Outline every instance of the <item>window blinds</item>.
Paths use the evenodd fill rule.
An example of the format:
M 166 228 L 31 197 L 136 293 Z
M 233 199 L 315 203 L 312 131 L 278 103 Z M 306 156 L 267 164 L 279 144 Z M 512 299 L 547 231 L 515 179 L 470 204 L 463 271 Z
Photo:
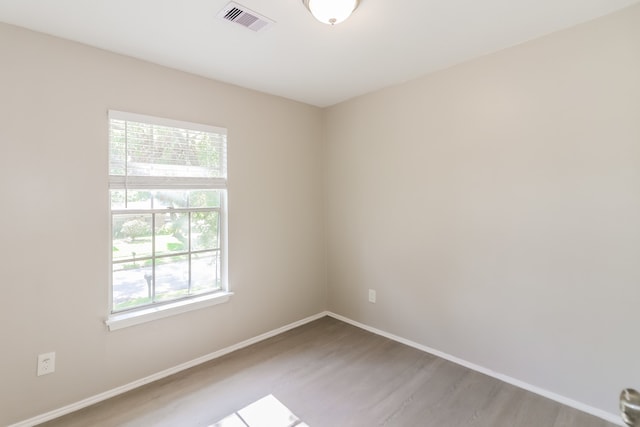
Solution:
M 110 189 L 136 188 L 140 189 L 203 188 L 226 189 L 227 167 L 227 129 L 204 125 L 116 111 L 109 111 L 109 165 Z

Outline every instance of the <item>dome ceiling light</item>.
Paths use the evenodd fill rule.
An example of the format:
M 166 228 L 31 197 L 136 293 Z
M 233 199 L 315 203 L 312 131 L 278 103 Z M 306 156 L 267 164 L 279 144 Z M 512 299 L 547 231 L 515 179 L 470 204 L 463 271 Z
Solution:
M 347 19 L 357 7 L 359 3 L 359 0 L 302 0 L 303 4 L 307 7 L 313 16 L 320 22 L 330 25 L 335 25 Z

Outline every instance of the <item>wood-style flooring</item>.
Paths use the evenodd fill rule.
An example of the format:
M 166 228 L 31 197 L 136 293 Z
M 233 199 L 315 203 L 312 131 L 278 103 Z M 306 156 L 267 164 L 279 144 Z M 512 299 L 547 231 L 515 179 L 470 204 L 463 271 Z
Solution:
M 614 427 L 610 423 L 431 355 L 365 331 L 329 317 L 325 317 L 272 338 L 87 408 L 44 424 L 49 427 L 102 426 L 208 426 L 271 394 L 309 427 L 388 426 L 415 427 Z

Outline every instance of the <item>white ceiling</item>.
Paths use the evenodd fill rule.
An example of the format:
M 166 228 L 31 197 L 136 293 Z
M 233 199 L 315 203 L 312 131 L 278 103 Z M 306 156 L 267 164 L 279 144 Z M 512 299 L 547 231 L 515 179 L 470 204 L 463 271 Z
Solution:
M 216 19 L 216 15 L 229 0 L 0 0 L 0 21 L 39 31 L 214 79 L 319 106 L 328 106 L 356 96 L 398 83 L 598 17 L 635 3 L 640 0 L 361 0 L 359 7 L 346 22 L 332 27 L 316 22 L 300 0 L 240 0 L 236 2 L 275 21 L 275 25 L 262 32 L 255 33 L 237 24 Z

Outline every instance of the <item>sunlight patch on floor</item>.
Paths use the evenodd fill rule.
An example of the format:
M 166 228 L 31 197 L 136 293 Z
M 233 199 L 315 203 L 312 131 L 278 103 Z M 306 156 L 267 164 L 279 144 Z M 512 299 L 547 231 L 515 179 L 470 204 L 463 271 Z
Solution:
M 276 398 L 271 394 L 252 403 L 219 421 L 208 427 L 310 427 L 304 423 Z

